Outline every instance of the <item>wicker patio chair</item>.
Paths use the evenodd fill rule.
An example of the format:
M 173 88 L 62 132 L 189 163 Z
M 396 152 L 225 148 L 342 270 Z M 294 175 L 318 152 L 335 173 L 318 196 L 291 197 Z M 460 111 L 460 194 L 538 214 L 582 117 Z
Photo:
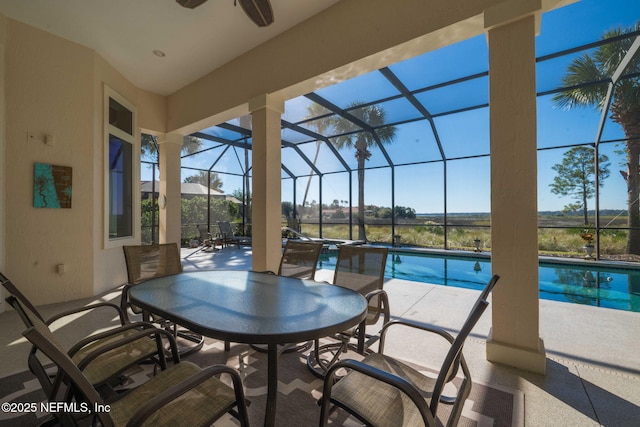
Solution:
M 231 224 L 227 221 L 218 221 L 217 224 L 219 228 L 221 238 L 225 245 L 234 244 L 238 247 L 241 245 L 251 245 L 253 240 L 249 237 L 241 236 L 236 236 L 233 231 Z
M 84 374 L 63 351 L 55 338 L 47 328 L 35 325 L 22 334 L 59 368 L 48 398 L 49 402 L 60 402 L 75 403 L 80 407 L 84 404 L 93 419 L 87 420 L 106 427 L 151 425 L 156 426 L 208 426 L 228 412 L 238 418 L 241 426 L 248 426 L 248 419 L 242 383 L 239 374 L 230 367 L 219 365 L 203 369 L 192 363 L 179 361 L 150 379 L 138 387 L 121 396 L 116 401 L 105 401 Z M 69 421 L 74 424 L 76 414 L 65 412 L 73 409 L 72 405 L 66 405 L 59 408 L 61 412 L 54 414 L 63 426 Z M 233 387 L 228 386 L 215 376 L 221 374 L 230 375 Z
M 161 325 L 166 329 L 172 329 L 175 337 L 179 337 L 192 344 L 179 347 L 180 354 L 184 356 L 200 350 L 204 342 L 202 335 L 183 329 L 179 329 L 177 325 L 159 317 L 150 315 L 129 301 L 129 291 L 131 287 L 148 280 L 155 278 L 178 274 L 182 273 L 183 269 L 181 264 L 179 250 L 176 244 L 172 243 L 165 244 L 123 246 L 128 278 L 128 282 L 123 289 L 121 299 L 121 307 L 127 317 L 129 308 L 135 314 L 142 314 L 144 320 L 148 320 Z
M 436 426 L 436 419 L 439 403 L 453 404 L 446 426 L 452 427 L 457 425 L 465 401 L 468 397 L 472 386 L 470 373 L 462 352 L 465 340 L 489 304 L 487 298 L 500 276 L 494 275 L 479 296 L 458 334 L 455 338 L 444 329 L 408 321 L 393 321 L 385 324 L 382 331 L 378 352 L 368 355 L 361 361 L 347 359 L 339 361 L 330 368 L 325 376 L 321 406 L 320 426 L 326 426 L 332 404 L 349 412 L 368 426 L 385 426 L 389 427 L 412 426 Z M 391 328 L 399 325 L 436 334 L 446 339 L 450 346 L 437 374 L 437 378 L 425 375 L 407 364 L 384 354 L 384 347 L 386 335 Z M 445 385 L 456 377 L 461 367 L 463 377 L 455 398 L 444 398 L 442 394 Z M 336 383 L 336 372 L 341 369 L 345 369 L 349 372 Z
M 315 340 L 313 349 L 308 356 L 307 363 L 312 372 L 322 378 L 326 371 L 339 359 L 341 354 L 345 353 L 350 349 L 362 354 L 368 351 L 369 347 L 379 339 L 379 334 L 366 334 L 366 327 L 377 323 L 382 315 L 384 323 L 389 322 L 390 312 L 387 293 L 383 290 L 384 274 L 388 252 L 388 248 L 363 245 L 340 245 L 333 283 L 353 290 L 365 296 L 368 302 L 367 316 L 359 325 L 334 336 L 337 342 L 323 345 L 321 347 L 319 340 Z M 355 339 L 357 343 L 351 343 Z
M 84 337 L 69 348 L 67 352 L 74 362 L 80 366 L 91 383 L 97 386 L 107 386 L 111 384 L 118 384 L 122 382 L 122 373 L 132 366 L 148 360 L 158 363 L 164 368 L 164 358 L 160 361 L 157 346 L 153 341 L 146 338 L 139 338 L 131 341 L 124 352 L 105 354 L 99 357 L 97 353 L 115 341 L 136 336 L 143 330 L 156 331 L 152 324 L 140 322 L 131 323 L 127 322 L 119 306 L 109 303 L 97 303 L 60 313 L 46 320 L 23 293 L 5 276 L 0 272 L 0 278 L 3 286 L 11 295 L 5 299 L 19 314 L 26 327 L 37 325 L 48 328 L 52 323 L 65 317 L 88 311 L 109 309 L 118 313 L 121 325 L 103 332 Z M 28 356 L 28 367 L 38 380 L 46 394 L 50 391 L 52 384 L 52 378 L 55 373 L 45 368 L 36 348 L 32 347 Z

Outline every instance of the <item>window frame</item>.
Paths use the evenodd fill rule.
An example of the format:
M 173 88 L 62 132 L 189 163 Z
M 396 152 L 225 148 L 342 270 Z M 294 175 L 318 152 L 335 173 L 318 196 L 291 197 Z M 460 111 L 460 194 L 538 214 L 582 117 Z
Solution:
M 131 244 L 138 244 L 140 237 L 140 184 L 139 180 L 140 146 L 140 132 L 137 125 L 137 108 L 120 94 L 105 84 L 103 96 L 103 141 L 104 153 L 103 172 L 104 188 L 103 245 L 105 250 Z M 128 236 L 110 237 L 110 205 L 111 201 L 110 184 L 110 136 L 114 136 L 122 141 L 131 145 L 131 192 L 132 196 L 131 217 L 132 234 Z M 132 113 L 132 130 L 130 134 L 109 123 L 109 109 L 111 98 Z

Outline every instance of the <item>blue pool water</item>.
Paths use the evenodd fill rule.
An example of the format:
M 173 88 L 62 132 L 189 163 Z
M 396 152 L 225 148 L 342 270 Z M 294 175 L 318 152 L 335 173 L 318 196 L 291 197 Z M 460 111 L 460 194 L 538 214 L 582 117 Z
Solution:
M 551 300 L 582 304 L 636 312 L 640 312 L 640 268 L 628 268 L 606 265 L 595 262 L 587 264 L 553 263 L 540 262 L 539 276 L 540 284 L 540 298 Z M 424 254 L 394 251 L 389 253 L 385 277 L 402 279 L 439 285 L 460 287 L 481 290 L 491 277 L 491 268 L 490 259 L 475 257 L 458 256 L 446 254 Z M 335 268 L 336 252 L 321 255 L 320 268 L 331 269 Z

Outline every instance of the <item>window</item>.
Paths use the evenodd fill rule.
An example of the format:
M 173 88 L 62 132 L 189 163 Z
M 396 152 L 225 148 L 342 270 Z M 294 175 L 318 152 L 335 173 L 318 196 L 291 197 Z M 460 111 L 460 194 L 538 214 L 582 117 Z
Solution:
M 133 236 L 132 215 L 132 191 L 131 187 L 132 181 L 132 145 L 113 135 L 109 135 L 109 239 Z
M 105 168 L 106 177 L 105 182 L 105 247 L 116 247 L 134 240 L 136 236 L 137 222 L 138 198 L 134 197 L 134 176 L 136 176 L 137 163 L 133 157 L 136 152 L 136 137 L 135 108 L 117 93 L 105 86 Z
M 108 110 L 109 118 L 109 125 L 117 128 L 125 132 L 130 135 L 133 135 L 133 113 L 119 103 L 111 97 L 109 99 L 109 112 Z

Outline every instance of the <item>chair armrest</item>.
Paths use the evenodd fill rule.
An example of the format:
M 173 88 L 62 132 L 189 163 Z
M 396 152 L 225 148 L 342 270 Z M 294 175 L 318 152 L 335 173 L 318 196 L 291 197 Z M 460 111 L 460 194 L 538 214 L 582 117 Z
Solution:
M 129 303 L 129 291 L 130 289 L 133 285 L 127 283 L 123 287 L 123 289 L 121 295 L 120 307 L 121 309 L 124 313 L 126 318 L 128 319 L 128 317 L 127 310 L 130 304 Z
M 382 329 L 382 334 L 392 326 L 399 325 L 410 327 L 437 334 L 443 337 L 452 343 L 456 339 L 452 335 L 443 328 L 436 326 L 414 321 L 403 319 L 404 320 L 396 319 L 395 320 L 388 322 L 384 325 Z
M 420 413 L 424 421 L 426 426 L 435 426 L 436 424 L 430 410 L 421 394 L 413 385 L 403 378 L 372 366 L 362 362 L 351 359 L 346 359 L 336 362 L 327 372 L 324 382 L 322 402 L 322 412 L 326 411 L 330 402 L 331 396 L 331 389 L 336 382 L 335 377 L 337 370 L 344 368 L 355 371 L 396 388 L 410 398 Z
M 410 327 L 435 334 L 445 339 L 452 345 L 455 340 L 455 338 L 443 328 L 407 320 L 394 320 L 384 325 L 381 334 L 380 342 L 378 351 L 382 354 L 384 353 L 384 349 L 386 334 L 390 327 L 396 325 L 400 325 Z M 445 381 L 445 382 L 449 382 L 457 375 L 459 367 L 462 363 L 463 370 L 468 379 L 470 378 L 462 353 L 462 348 L 460 351 L 460 357 L 454 364 Z
M 390 311 L 388 295 L 383 289 L 377 289 L 366 294 L 365 297 L 368 302 L 375 296 L 379 296 L 381 300 L 381 309 L 384 315 L 383 320 L 383 324 L 387 324 L 390 319 Z
M 122 309 L 118 305 L 111 303 L 103 302 L 101 303 L 97 303 L 64 311 L 53 316 L 46 321 L 46 323 L 48 326 L 57 320 L 67 316 L 95 309 L 104 308 L 110 308 L 115 309 L 120 319 L 121 325 L 124 325 L 127 321 L 124 313 Z
M 369 303 L 373 297 L 378 296 L 381 300 L 381 310 L 383 314 L 383 324 L 389 323 L 390 317 L 390 311 L 388 297 L 387 293 L 382 289 L 377 289 L 366 294 L 365 298 Z M 358 325 L 357 332 L 357 341 L 358 339 L 357 348 L 357 352 L 364 355 L 365 345 L 365 340 L 366 336 L 365 332 L 366 328 L 366 318 Z
M 127 330 L 134 329 L 155 329 L 155 326 L 150 323 L 146 322 L 138 322 L 134 323 L 128 323 L 122 326 L 115 328 L 99 333 L 91 335 L 79 341 L 72 346 L 66 353 L 72 358 L 80 349 L 95 341 L 104 339 L 121 333 Z
M 410 327 L 439 335 L 446 339 L 449 343 L 453 343 L 455 339 L 451 334 L 442 328 L 435 326 L 416 322 L 407 320 L 392 320 L 384 324 L 382 328 L 379 348 L 379 352 L 383 353 L 386 334 L 392 325 L 393 326 L 400 325 Z
M 146 336 L 154 336 L 157 344 L 159 359 L 162 364 L 165 360 L 165 353 L 162 338 L 162 334 L 168 340 L 170 345 L 174 363 L 179 363 L 180 358 L 179 357 L 177 345 L 174 336 L 169 332 L 155 327 L 150 329 L 144 329 L 137 333 L 104 345 L 86 355 L 78 364 L 78 368 L 82 370 L 98 357 L 105 353 L 123 346 Z
M 128 283 L 123 286 L 123 288 L 121 296 L 120 307 L 128 323 L 132 320 L 129 319 L 128 311 L 129 307 L 134 314 L 143 314 L 143 320 L 147 320 L 149 316 L 145 315 L 144 311 L 138 307 L 130 303 L 129 297 L 130 289 L 137 285 L 133 285 Z
M 239 374 L 234 369 L 224 365 L 213 365 L 197 373 L 155 396 L 140 408 L 128 421 L 127 426 L 135 426 L 142 425 L 147 418 L 160 409 L 164 407 L 170 402 L 214 376 L 225 373 L 230 375 L 232 380 L 237 402 L 240 402 L 244 397 L 241 380 Z M 244 405 L 237 404 L 239 407 Z

